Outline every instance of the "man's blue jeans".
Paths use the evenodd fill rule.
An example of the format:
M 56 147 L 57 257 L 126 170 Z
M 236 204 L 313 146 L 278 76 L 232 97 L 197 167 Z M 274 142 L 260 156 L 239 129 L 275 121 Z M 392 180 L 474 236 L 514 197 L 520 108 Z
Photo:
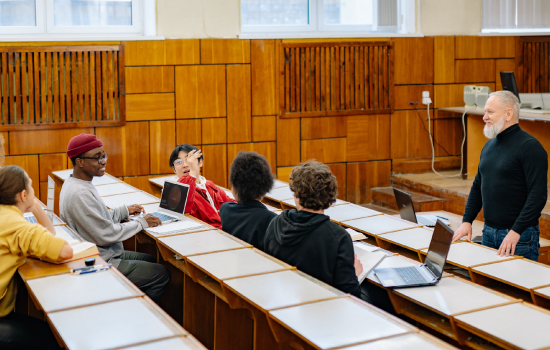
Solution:
M 538 225 L 527 228 L 521 235 L 519 241 L 516 245 L 514 255 L 518 255 L 534 261 L 538 261 L 539 251 L 540 246 L 539 239 L 540 230 Z M 482 239 L 482 245 L 497 249 L 498 250 L 502 242 L 510 230 L 508 229 L 497 229 L 484 225 Z

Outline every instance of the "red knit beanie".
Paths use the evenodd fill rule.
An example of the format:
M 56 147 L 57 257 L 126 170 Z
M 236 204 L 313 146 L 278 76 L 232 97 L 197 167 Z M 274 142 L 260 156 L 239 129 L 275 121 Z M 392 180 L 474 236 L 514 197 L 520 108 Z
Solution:
M 69 141 L 67 148 L 67 155 L 69 158 L 73 158 L 86 152 L 92 149 L 103 146 L 103 143 L 98 139 L 97 139 L 95 135 L 89 134 L 81 134 L 74 137 Z

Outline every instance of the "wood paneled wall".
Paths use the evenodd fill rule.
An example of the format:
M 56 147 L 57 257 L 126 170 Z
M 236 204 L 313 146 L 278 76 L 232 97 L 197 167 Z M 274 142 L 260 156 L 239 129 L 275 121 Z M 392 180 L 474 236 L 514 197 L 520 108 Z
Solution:
M 196 39 L 192 40 L 140 41 L 126 43 L 126 94 L 127 124 L 122 127 L 106 127 L 37 131 L 12 131 L 3 133 L 6 140 L 6 164 L 24 165 L 38 190 L 45 195 L 47 176 L 51 171 L 71 167 L 64 152 L 69 139 L 80 133 L 95 133 L 104 143 L 109 156 L 107 171 L 147 191 L 151 190 L 147 180 L 151 175 L 170 174 L 169 155 L 176 144 L 193 143 L 202 149 L 205 157 L 203 175 L 220 185 L 227 186 L 229 168 L 232 160 L 239 150 L 254 150 L 266 156 L 279 179 L 287 180 L 293 166 L 310 158 L 315 158 L 328 164 L 339 181 L 340 198 L 359 203 L 369 203 L 371 187 L 390 186 L 391 172 L 422 172 L 430 170 L 431 149 L 427 134 L 428 126 L 426 107 L 420 104 L 422 91 L 429 91 L 434 102 L 429 114 L 433 118 L 431 126 L 436 141 L 437 169 L 458 167 L 462 134 L 460 116 L 439 112 L 437 108 L 463 105 L 462 90 L 465 84 L 488 85 L 493 91 L 500 88 L 499 70 L 514 70 L 515 50 L 515 37 L 427 37 L 393 39 L 395 97 L 394 114 L 279 119 L 278 74 L 279 40 Z

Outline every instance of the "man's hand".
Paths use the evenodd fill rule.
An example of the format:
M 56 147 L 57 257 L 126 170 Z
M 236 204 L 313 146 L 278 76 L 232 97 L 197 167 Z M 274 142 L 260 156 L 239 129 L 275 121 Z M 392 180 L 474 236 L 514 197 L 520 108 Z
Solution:
M 504 253 L 508 258 L 508 256 L 512 256 L 514 255 L 516 246 L 519 241 L 521 235 L 516 232 L 512 230 L 510 230 L 502 242 L 500 246 L 498 251 L 498 255 L 503 256 L 504 256 Z
M 144 218 L 148 224 L 149 227 L 155 227 L 161 225 L 162 225 L 162 223 L 160 219 L 150 214 L 148 214 L 144 216 Z
M 354 256 L 354 264 L 356 275 L 357 276 L 359 276 L 363 271 L 363 267 L 359 259 L 358 260 L 356 253 Z
M 128 209 L 129 215 L 137 215 L 145 212 L 144 208 L 140 205 L 135 204 L 127 207 Z
M 190 175 L 194 176 L 197 180 L 198 182 L 200 174 L 200 169 L 199 158 L 202 157 L 202 152 L 199 150 L 193 150 L 187 154 L 187 163 L 189 167 L 190 171 Z
M 472 224 L 467 222 L 463 222 L 460 226 L 455 232 L 453 236 L 452 242 L 454 242 L 458 240 L 467 235 L 467 240 L 471 242 L 472 234 Z

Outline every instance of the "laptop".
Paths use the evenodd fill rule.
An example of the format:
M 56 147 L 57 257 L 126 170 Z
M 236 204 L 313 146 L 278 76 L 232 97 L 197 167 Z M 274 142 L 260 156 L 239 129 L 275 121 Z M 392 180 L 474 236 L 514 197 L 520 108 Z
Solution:
M 399 212 L 401 218 L 405 220 L 425 226 L 431 227 L 435 226 L 437 220 L 438 220 L 436 216 L 432 215 L 416 215 L 415 212 L 412 197 L 409 193 L 403 191 L 393 187 L 394 194 Z
M 160 219 L 163 225 L 164 224 L 184 219 L 184 213 L 189 191 L 189 185 L 170 180 L 165 180 L 158 211 L 149 213 L 150 214 Z
M 438 219 L 433 234 L 426 258 L 425 263 L 419 266 L 388 268 L 378 268 L 373 271 L 384 287 L 390 287 L 397 288 L 433 285 L 437 284 L 441 278 L 454 233 L 455 232 L 442 221 Z

